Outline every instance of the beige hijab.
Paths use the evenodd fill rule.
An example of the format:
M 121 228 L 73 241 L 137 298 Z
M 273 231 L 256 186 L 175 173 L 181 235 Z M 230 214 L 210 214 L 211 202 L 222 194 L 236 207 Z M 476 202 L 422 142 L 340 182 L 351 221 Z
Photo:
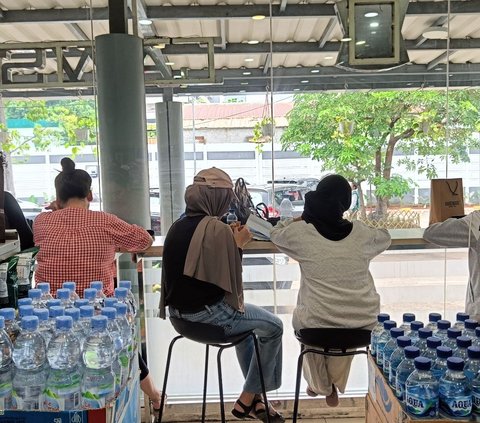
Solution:
M 217 219 L 226 213 L 234 196 L 233 189 L 233 184 L 228 174 L 217 168 L 210 168 L 199 172 L 195 177 L 192 185 L 188 186 L 185 193 L 186 211 L 186 216 L 205 216 L 198 225 L 191 240 L 187 254 L 184 269 L 184 275 L 216 285 L 226 292 L 225 301 L 235 309 L 240 311 L 244 310 L 241 258 L 230 227 Z M 160 304 L 160 317 L 165 318 L 165 307 L 164 290 L 165 282 L 162 277 L 162 296 Z

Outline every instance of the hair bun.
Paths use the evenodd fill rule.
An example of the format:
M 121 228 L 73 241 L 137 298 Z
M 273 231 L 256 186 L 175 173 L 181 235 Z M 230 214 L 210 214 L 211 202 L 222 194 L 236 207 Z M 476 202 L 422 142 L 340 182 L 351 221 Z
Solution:
M 62 158 L 60 163 L 62 167 L 62 171 L 65 172 L 73 172 L 75 169 L 75 165 L 74 161 L 67 157 L 63 157 L 65 158 Z

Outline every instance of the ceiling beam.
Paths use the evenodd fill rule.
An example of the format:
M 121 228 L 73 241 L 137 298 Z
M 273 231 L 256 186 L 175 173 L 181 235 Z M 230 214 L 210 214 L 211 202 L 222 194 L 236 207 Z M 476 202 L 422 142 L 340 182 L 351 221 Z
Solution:
M 272 66 L 272 62 L 271 57 L 272 57 L 271 53 L 268 53 L 266 57 L 266 59 L 264 63 L 263 70 L 263 75 L 267 75 L 269 71 L 271 66 Z
M 427 64 L 427 70 L 429 71 L 435 68 L 435 67 L 448 59 L 449 55 L 454 53 L 456 51 L 454 50 L 450 50 L 449 52 L 445 52 L 441 54 Z
M 280 12 L 283 13 L 285 13 L 287 5 L 287 0 L 281 0 L 280 8 Z
M 226 19 L 220 19 L 218 22 L 219 30 L 221 41 L 221 49 L 224 50 L 226 49 L 227 41 L 227 33 L 226 35 L 227 29 L 227 23 L 228 23 Z
M 72 34 L 80 40 L 89 40 L 89 38 L 87 34 L 83 31 L 77 23 L 67 23 L 66 25 L 68 29 L 72 32 Z
M 330 40 L 330 36 L 337 22 L 337 18 L 332 17 L 327 24 L 321 36 L 318 44 L 319 48 L 323 48 L 328 41 Z
M 448 20 L 448 16 L 441 16 L 430 26 L 433 27 L 439 27 L 444 25 Z M 417 47 L 424 43 L 428 39 L 421 35 L 415 40 L 415 46 L 417 46 Z

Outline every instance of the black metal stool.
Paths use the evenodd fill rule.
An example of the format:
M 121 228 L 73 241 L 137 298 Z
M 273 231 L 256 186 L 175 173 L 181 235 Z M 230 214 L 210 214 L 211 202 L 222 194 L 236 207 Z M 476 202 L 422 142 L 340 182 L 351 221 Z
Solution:
M 202 423 L 205 422 L 207 381 L 208 373 L 209 346 L 220 348 L 217 354 L 217 362 L 219 385 L 221 421 L 226 423 L 223 393 L 223 384 L 221 364 L 221 355 L 224 349 L 234 347 L 249 337 L 253 338 L 255 352 L 259 373 L 264 401 L 268 410 L 268 404 L 262 368 L 261 365 L 257 338 L 253 330 L 232 336 L 227 336 L 222 327 L 214 325 L 183 320 L 178 318 L 170 317 L 170 321 L 175 329 L 180 335 L 174 338 L 169 345 L 163 387 L 163 394 L 167 393 L 166 392 L 169 370 L 172 352 L 175 342 L 183 337 L 206 345 L 203 394 L 202 413 Z M 162 396 L 158 421 L 162 421 L 165 394 Z M 268 411 L 267 414 L 267 420 L 270 422 Z
M 303 359 L 304 355 L 308 353 L 312 353 L 327 356 L 332 356 L 336 357 L 343 356 L 348 356 L 368 353 L 368 347 L 370 344 L 370 339 L 371 331 L 364 329 L 326 328 L 305 328 L 295 332 L 295 336 L 300 343 L 301 347 L 300 353 L 298 359 L 296 379 L 295 397 L 292 423 L 296 423 L 297 419 Z M 359 350 L 349 351 L 358 348 L 364 348 Z

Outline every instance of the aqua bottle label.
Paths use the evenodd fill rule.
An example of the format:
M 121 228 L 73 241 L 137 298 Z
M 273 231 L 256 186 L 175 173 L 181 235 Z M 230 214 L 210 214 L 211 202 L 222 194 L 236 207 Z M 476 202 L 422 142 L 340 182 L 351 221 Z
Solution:
M 396 386 L 395 388 L 396 394 L 396 396 L 399 400 L 403 401 L 404 399 L 405 384 L 402 384 L 397 377 L 395 381 Z
M 439 406 L 438 402 L 438 398 L 424 398 L 416 394 L 412 393 L 407 390 L 406 395 L 406 405 L 407 411 L 411 414 L 415 416 L 422 417 L 438 417 L 438 410 Z
M 472 388 L 472 412 L 476 414 L 480 414 L 480 388 L 479 390 L 476 386 L 475 388 Z
M 113 400 L 115 393 L 115 383 L 106 383 L 94 388 L 89 389 L 88 391 L 82 392 L 82 409 L 95 409 L 104 408 L 109 402 Z
M 43 409 L 46 411 L 62 411 L 75 410 L 80 408 L 80 384 L 78 384 L 59 387 L 55 390 L 49 389 L 45 389 L 43 399 Z
M 460 417 L 468 416 L 472 411 L 472 396 L 461 396 L 453 398 L 448 398 L 441 394 L 440 395 L 440 405 L 441 409 L 451 416 Z

